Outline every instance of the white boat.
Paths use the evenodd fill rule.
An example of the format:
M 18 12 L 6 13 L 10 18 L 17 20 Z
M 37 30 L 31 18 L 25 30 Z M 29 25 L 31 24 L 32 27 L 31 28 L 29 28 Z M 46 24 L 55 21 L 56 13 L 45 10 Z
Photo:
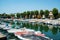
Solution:
M 35 31 L 31 29 L 19 28 L 21 29 L 14 29 L 6 30 L 10 33 L 21 32 L 25 30 L 33 32 L 31 31 Z
M 33 29 L 28 29 L 24 27 L 25 28 L 15 29 L 9 28 L 6 27 L 2 29 L 8 29 L 10 30 L 6 30 L 10 33 L 14 33 L 16 37 L 17 36 L 19 39 L 26 40 L 35 40 L 33 39 L 37 40 L 40 40 L 39 36 L 40 37 L 46 39 L 50 39 L 47 37 L 39 31 L 31 30 Z M 36 37 L 36 38 L 35 39 L 35 37 Z
M 10 23 L 7 27 L 6 24 L 2 24 L 2 26 L 0 23 L 0 28 L 5 29 L 3 30 L 7 30 L 11 29 L 11 26 Z
M 32 39 L 36 40 L 40 40 L 42 38 L 47 40 L 49 40 L 51 39 L 47 37 L 39 31 L 35 31 L 30 29 L 23 28 L 19 30 L 22 30 L 20 31 L 19 31 L 15 32 L 17 31 L 14 32 L 15 36 L 16 36 L 20 39 L 25 40 L 34 40 Z M 38 37 L 42 37 L 40 38 Z

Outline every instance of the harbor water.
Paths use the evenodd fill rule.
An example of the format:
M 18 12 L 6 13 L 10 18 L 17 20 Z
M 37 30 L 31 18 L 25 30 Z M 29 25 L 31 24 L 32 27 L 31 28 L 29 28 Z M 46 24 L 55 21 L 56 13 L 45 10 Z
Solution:
M 20 22 L 16 21 L 18 22 L 16 22 L 7 23 L 12 25 L 11 27 L 14 28 L 21 28 L 25 27 L 30 29 L 34 29 L 35 31 L 39 31 L 46 35 L 48 37 L 54 40 L 60 40 L 60 26 L 54 26 L 45 24 L 34 22 L 36 23 L 32 22 L 34 23 L 26 22 Z M 20 40 L 18 38 L 13 35 L 10 34 L 6 31 L 0 29 L 0 33 L 1 32 L 6 35 L 7 35 L 8 40 L 11 39 Z M 6 23 L 8 22 L 4 22 Z

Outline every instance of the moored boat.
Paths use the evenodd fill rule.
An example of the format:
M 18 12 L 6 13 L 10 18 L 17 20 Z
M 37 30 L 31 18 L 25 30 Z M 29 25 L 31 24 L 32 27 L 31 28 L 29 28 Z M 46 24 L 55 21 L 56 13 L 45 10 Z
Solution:
M 44 35 L 46 34 L 43 34 L 39 31 L 34 31 L 33 29 L 33 31 L 30 29 L 23 28 L 24 29 L 20 29 L 24 31 L 15 32 L 15 34 L 14 32 L 15 36 L 16 36 L 20 39 L 25 40 L 31 40 L 35 39 L 36 40 L 41 40 L 39 39 L 44 40 L 52 40 Z

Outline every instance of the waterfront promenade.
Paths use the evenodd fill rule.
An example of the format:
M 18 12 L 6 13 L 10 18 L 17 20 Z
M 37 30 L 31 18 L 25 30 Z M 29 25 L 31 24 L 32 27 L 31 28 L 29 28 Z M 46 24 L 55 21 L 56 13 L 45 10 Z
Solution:
M 2 19 L 6 21 L 12 20 L 15 21 L 15 20 L 19 21 L 23 21 L 24 23 L 24 21 L 31 22 L 36 22 L 40 23 L 41 22 L 54 25 L 60 25 L 60 19 L 53 19 L 55 20 L 47 19 Z

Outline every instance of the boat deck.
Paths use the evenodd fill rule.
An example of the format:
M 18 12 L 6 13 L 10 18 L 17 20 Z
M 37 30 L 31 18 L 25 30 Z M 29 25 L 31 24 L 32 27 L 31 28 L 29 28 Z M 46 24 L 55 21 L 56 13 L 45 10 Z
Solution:
M 51 39 L 39 36 L 33 35 L 21 35 L 22 37 L 30 40 L 51 40 Z

